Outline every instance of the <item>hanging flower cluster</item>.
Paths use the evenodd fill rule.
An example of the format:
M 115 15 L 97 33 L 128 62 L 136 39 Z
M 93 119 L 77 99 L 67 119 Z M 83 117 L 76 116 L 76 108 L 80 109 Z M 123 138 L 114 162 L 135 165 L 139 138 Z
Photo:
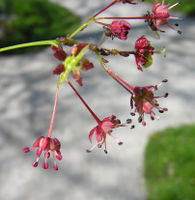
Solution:
M 41 155 L 43 154 L 44 160 L 41 166 L 45 169 L 49 168 L 48 160 L 51 154 L 54 161 L 53 168 L 54 170 L 58 170 L 56 159 L 61 161 L 62 157 L 60 149 L 61 145 L 58 139 L 52 137 L 53 127 L 55 116 L 59 89 L 60 85 L 64 83 L 68 84 L 97 123 L 95 127 L 89 132 L 89 139 L 90 143 L 94 143 L 90 148 L 85 151 L 90 152 L 96 147 L 100 148 L 104 145 L 104 152 L 108 154 L 107 147 L 107 137 L 111 137 L 120 145 L 124 144 L 116 138 L 112 133 L 114 129 L 126 127 L 134 128 L 131 117 L 138 115 L 137 121 L 146 127 L 146 122 L 145 115 L 148 115 L 153 121 L 156 117 L 156 111 L 163 113 L 168 110 L 168 109 L 159 105 L 158 99 L 162 97 L 167 98 L 168 92 L 161 96 L 156 96 L 155 92 L 162 83 L 166 83 L 168 79 L 164 79 L 160 84 L 144 86 L 134 86 L 128 83 L 118 76 L 110 69 L 106 65 L 109 61 L 109 56 L 113 56 L 129 57 L 133 56 L 139 73 L 141 73 L 152 65 L 155 54 L 161 54 L 165 56 L 165 47 L 161 50 L 155 50 L 154 46 L 147 38 L 147 36 L 143 35 L 137 37 L 134 47 L 128 50 L 110 49 L 101 47 L 97 44 L 84 42 L 73 39 L 79 32 L 87 28 L 90 23 L 96 23 L 97 25 L 102 27 L 104 37 L 113 39 L 118 39 L 123 41 L 128 39 L 133 28 L 129 22 L 131 19 L 136 20 L 144 20 L 154 32 L 166 32 L 158 27 L 164 26 L 164 25 L 176 30 L 169 22 L 171 20 L 178 20 L 178 17 L 172 17 L 169 13 L 170 9 L 179 4 L 179 2 L 171 6 L 166 6 L 164 0 L 160 3 L 156 0 L 154 1 L 152 9 L 142 16 L 118 16 L 98 16 L 114 5 L 120 8 L 120 4 L 124 4 L 128 6 L 136 4 L 133 0 L 114 0 L 113 2 L 95 14 L 87 21 L 68 37 L 63 37 L 53 40 L 30 43 L 29 46 L 44 45 L 51 45 L 54 57 L 60 62 L 53 70 L 53 75 L 59 76 L 58 77 L 57 87 L 53 112 L 49 129 L 47 136 L 40 136 L 31 147 L 25 147 L 22 151 L 26 153 L 33 149 L 37 148 L 36 153 L 36 158 L 32 165 L 37 168 Z M 81 75 L 81 71 L 85 72 L 94 68 L 94 64 L 86 58 L 86 52 L 92 52 L 98 59 L 102 67 L 109 76 L 118 83 L 121 87 L 127 91 L 128 96 L 130 103 L 130 116 L 128 116 L 126 122 L 122 123 L 116 116 L 112 114 L 101 120 L 98 117 L 89 106 L 70 81 L 69 73 L 74 80 L 81 86 L 83 85 L 83 80 Z M 18 45 L 0 49 L 0 52 L 12 49 L 23 47 L 25 45 Z M 178 34 L 182 32 L 177 29 Z M 67 50 L 64 50 L 65 45 Z M 95 142 L 92 141 L 94 137 Z

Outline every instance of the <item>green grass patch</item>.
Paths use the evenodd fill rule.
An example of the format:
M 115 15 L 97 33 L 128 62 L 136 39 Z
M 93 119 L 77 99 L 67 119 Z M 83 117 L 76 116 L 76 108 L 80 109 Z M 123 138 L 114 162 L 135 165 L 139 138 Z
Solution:
M 195 17 L 195 0 L 171 0 L 173 1 L 169 0 L 165 0 L 166 5 L 167 4 L 171 2 L 173 3 L 180 2 L 181 4 L 182 5 L 178 5 L 174 8 L 172 9 L 178 11 L 179 11 L 187 15 L 187 16 L 191 16 Z M 153 0 L 145 0 L 145 2 L 149 2 L 152 3 L 155 1 Z M 161 3 L 162 1 L 163 0 L 159 0 L 157 1 Z
M 74 30 L 79 26 L 81 22 L 80 18 L 71 12 L 67 9 L 55 3 L 50 2 L 47 0 L 1 0 L 0 7 L 0 15 L 1 17 L 0 26 L 4 31 L 3 37 L 1 38 L 0 47 L 3 47 L 15 44 L 36 41 L 40 40 L 55 39 L 56 37 L 65 36 L 70 33 Z M 33 49 L 29 48 L 27 49 Z
M 169 128 L 161 132 L 153 134 L 151 136 L 145 151 L 145 174 L 146 182 L 148 190 L 148 200 L 190 200 L 195 199 L 195 125 L 186 125 L 178 128 Z

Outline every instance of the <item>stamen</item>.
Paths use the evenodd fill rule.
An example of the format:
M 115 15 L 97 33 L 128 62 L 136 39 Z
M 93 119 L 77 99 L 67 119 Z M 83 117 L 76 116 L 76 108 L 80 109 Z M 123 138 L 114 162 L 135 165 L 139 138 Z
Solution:
M 101 148 L 102 146 L 101 142 L 100 144 L 99 142 L 97 145 L 98 148 Z
M 142 120 L 142 116 L 139 116 L 138 119 L 138 123 L 141 123 L 143 119 Z
M 26 153 L 30 152 L 30 148 L 29 147 L 25 147 L 24 149 L 23 147 L 23 152 Z
M 32 165 L 34 166 L 32 167 L 37 167 L 38 165 L 38 161 L 34 161 Z
M 168 82 L 168 79 L 164 79 L 163 81 L 162 79 L 162 83 L 164 83 Z
M 49 166 L 47 162 L 43 162 L 43 166 L 42 164 L 43 169 L 48 169 Z
M 168 7 L 168 11 L 169 10 L 178 5 L 181 5 L 181 2 L 178 2 L 172 5 L 173 6 Z
M 136 128 L 135 127 L 135 125 L 133 125 L 129 128 L 132 129 Z
M 131 116 L 135 116 L 135 113 L 131 112 L 130 114 Z
M 42 152 L 42 150 L 40 148 L 36 150 L 36 154 L 39 158 Z
M 126 122 L 128 124 L 132 123 L 132 120 L 131 119 L 127 119 Z
M 165 93 L 164 96 L 164 98 L 167 98 L 169 94 L 167 93 Z
M 116 121 L 117 121 L 117 124 L 121 124 L 121 122 L 118 118 Z
M 55 163 L 53 166 L 53 169 L 57 171 L 58 169 L 58 167 Z
M 104 153 L 107 154 L 109 152 L 105 149 L 104 148 Z
M 92 152 L 93 149 L 97 147 L 100 143 L 96 143 L 96 144 L 91 147 L 91 148 L 86 150 L 87 154 L 88 153 Z M 100 148 L 100 147 L 99 146 L 99 148 Z
M 60 160 L 62 159 L 62 156 L 60 152 L 58 152 L 56 156 L 57 159 Z
M 178 34 L 182 34 L 182 31 L 180 30 L 177 31 Z

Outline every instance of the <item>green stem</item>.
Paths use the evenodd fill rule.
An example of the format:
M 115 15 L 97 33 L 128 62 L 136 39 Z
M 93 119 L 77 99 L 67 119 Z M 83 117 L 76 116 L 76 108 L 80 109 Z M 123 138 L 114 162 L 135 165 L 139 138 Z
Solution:
M 69 39 L 73 38 L 75 35 L 87 27 L 90 23 L 94 21 L 94 18 L 93 17 L 91 18 L 82 25 L 71 34 L 68 38 Z
M 59 46 L 56 44 L 60 43 L 55 40 L 44 40 L 46 41 L 41 41 L 31 42 L 20 44 L 10 46 L 2 48 L 0 48 L 0 52 L 8 51 L 9 50 L 13 50 L 15 49 L 28 47 L 37 46 L 52 45 L 57 46 L 55 47 Z

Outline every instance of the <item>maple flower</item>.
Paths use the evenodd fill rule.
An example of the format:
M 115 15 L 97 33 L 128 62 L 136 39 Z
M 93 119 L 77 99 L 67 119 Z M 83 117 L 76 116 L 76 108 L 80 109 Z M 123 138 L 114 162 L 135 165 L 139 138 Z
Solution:
M 131 27 L 129 23 L 125 21 L 113 21 L 111 25 L 110 26 L 109 24 L 110 28 L 111 35 L 116 37 L 122 40 L 126 40 L 127 38 L 128 31 L 132 28 Z
M 103 120 L 99 122 L 97 126 L 90 131 L 89 138 L 89 139 L 92 144 L 92 136 L 95 135 L 96 140 L 96 144 L 89 149 L 88 148 L 87 152 L 91 152 L 95 147 L 97 147 L 101 148 L 104 143 L 105 145 L 105 147 L 104 152 L 107 153 L 106 146 L 106 136 L 107 134 L 113 138 L 119 145 L 120 145 L 124 144 L 121 142 L 111 134 L 112 130 L 119 127 L 123 127 L 125 125 L 121 124 L 120 120 L 116 119 L 116 116 L 112 115 L 108 117 L 103 119 Z
M 175 30 L 173 26 L 167 22 L 169 21 L 167 20 L 178 19 L 180 18 L 171 16 L 170 17 L 169 10 L 181 3 L 178 2 L 168 7 L 168 6 L 164 4 L 165 2 L 166 1 L 162 0 L 162 4 L 158 3 L 158 0 L 155 0 L 152 9 L 152 15 L 151 13 L 152 19 L 150 19 L 146 20 L 151 28 L 155 31 L 166 32 L 159 28 L 159 26 L 166 25 Z M 181 33 L 181 31 L 178 31 L 178 33 Z
M 154 108 L 158 110 L 161 113 L 168 110 L 169 109 L 160 107 L 159 103 L 158 103 L 157 99 L 161 97 L 165 97 L 165 99 L 168 95 L 168 93 L 166 93 L 162 96 L 156 96 L 154 95 L 154 91 L 158 90 L 159 86 L 163 83 L 167 82 L 167 78 L 160 83 L 160 84 L 153 86 L 153 85 L 141 87 L 134 87 L 130 102 L 132 110 L 135 105 L 135 112 L 137 112 L 139 115 L 138 122 L 145 126 L 146 124 L 146 122 L 144 120 L 144 114 L 149 114 L 152 120 L 156 119 L 155 118 L 155 113 L 153 110 Z M 133 115 L 135 115 L 135 113 L 130 113 Z
M 92 62 L 91 64 L 88 59 L 83 58 L 79 55 L 84 47 L 85 48 L 88 44 L 86 43 L 81 43 L 71 48 L 71 56 L 67 57 L 67 55 L 63 50 L 61 47 L 57 48 L 56 47 L 52 47 L 52 50 L 55 52 L 54 55 L 58 60 L 64 61 L 64 62 L 60 64 L 53 70 L 53 74 L 56 75 L 62 75 L 62 79 L 64 79 L 63 75 L 65 75 L 65 78 L 67 78 L 66 76 L 71 72 L 74 79 L 81 87 L 82 85 L 82 83 L 81 70 L 86 71 L 94 67 Z M 65 73 L 63 74 L 61 73 Z
M 47 137 L 41 136 L 35 141 L 31 148 L 29 147 L 27 147 L 23 148 L 23 152 L 26 153 L 33 149 L 37 148 L 36 153 L 37 157 L 35 161 L 34 161 L 32 165 L 35 167 L 37 167 L 39 162 L 40 157 L 43 151 L 44 155 L 44 157 L 45 159 L 42 165 L 42 166 L 44 169 L 48 169 L 49 165 L 48 164 L 48 159 L 50 156 L 50 151 L 51 153 L 54 161 L 53 168 L 54 170 L 58 170 L 58 167 L 56 163 L 56 159 L 61 161 L 62 157 L 60 150 L 61 145 L 58 139 L 56 138 Z
M 142 67 L 145 68 L 149 67 L 152 63 L 153 60 L 152 59 L 153 52 L 154 48 L 151 46 L 150 41 L 149 41 L 143 36 L 138 39 L 137 39 L 135 43 L 135 47 L 136 51 L 134 55 L 135 55 L 136 65 L 137 63 L 137 68 L 141 71 L 143 71 Z
M 52 116 L 49 129 L 47 137 L 42 136 L 37 139 L 32 146 L 33 147 L 27 147 L 23 148 L 23 152 L 26 153 L 27 153 L 31 150 L 37 148 L 36 152 L 37 158 L 33 163 L 33 166 L 36 167 L 38 166 L 38 162 L 43 151 L 44 153 L 44 157 L 45 159 L 42 165 L 42 166 L 44 169 L 48 169 L 49 166 L 47 161 L 50 156 L 50 151 L 51 153 L 54 161 L 53 168 L 54 170 L 58 170 L 58 167 L 56 163 L 56 159 L 61 160 L 62 158 L 61 152 L 60 151 L 61 145 L 58 139 L 56 138 L 51 138 L 52 132 L 55 116 L 57 104 L 58 99 L 59 87 L 57 87 L 55 99 Z
M 78 92 L 71 83 L 69 80 L 68 83 L 75 93 L 76 94 L 87 109 L 97 123 L 98 125 L 90 131 L 89 138 L 89 139 L 92 144 L 92 138 L 93 134 L 95 134 L 96 140 L 96 144 L 91 147 L 91 148 L 87 150 L 87 152 L 91 152 L 95 147 L 97 147 L 101 148 L 104 143 L 105 147 L 104 152 L 107 153 L 106 146 L 106 138 L 107 134 L 113 138 L 113 139 L 120 145 L 124 144 L 121 142 L 111 134 L 112 130 L 119 127 L 124 127 L 127 125 L 121 124 L 120 120 L 115 117 L 117 116 L 112 115 L 106 118 L 105 118 L 101 121 L 88 105 Z

